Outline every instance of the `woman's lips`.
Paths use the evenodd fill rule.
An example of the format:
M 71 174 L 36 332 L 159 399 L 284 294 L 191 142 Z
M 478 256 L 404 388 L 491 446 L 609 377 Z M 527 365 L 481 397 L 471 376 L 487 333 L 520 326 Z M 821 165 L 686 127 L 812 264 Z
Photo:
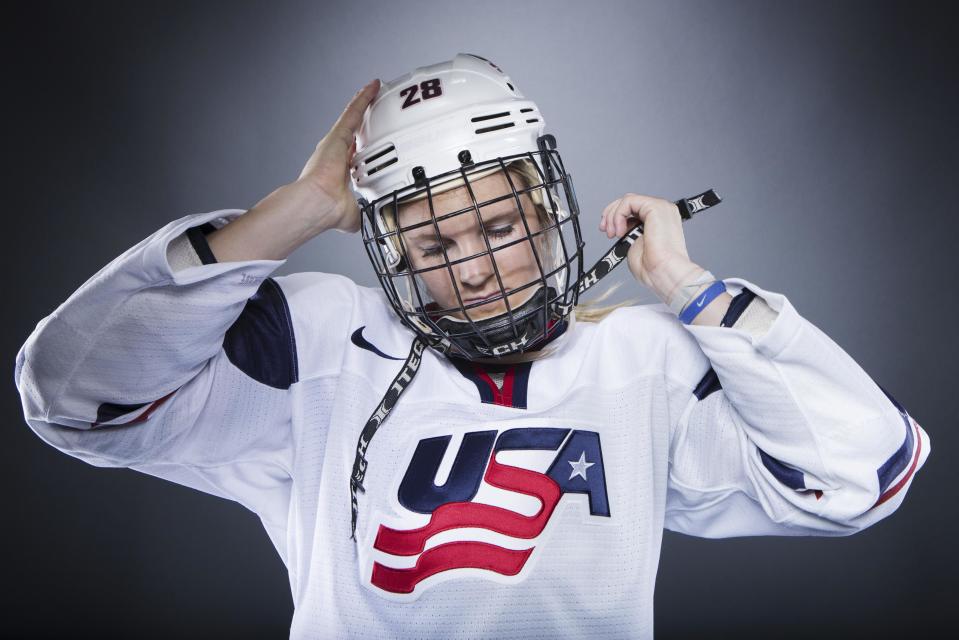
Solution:
M 486 296 L 478 297 L 464 298 L 462 302 L 467 305 L 484 301 L 500 296 L 500 292 L 496 292 Z

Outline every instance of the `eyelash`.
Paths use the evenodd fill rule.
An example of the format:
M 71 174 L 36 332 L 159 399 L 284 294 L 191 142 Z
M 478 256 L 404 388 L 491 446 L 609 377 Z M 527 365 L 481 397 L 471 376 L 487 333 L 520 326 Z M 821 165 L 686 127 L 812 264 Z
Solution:
M 514 229 L 514 225 L 509 225 L 493 229 L 488 229 L 486 233 L 492 239 L 497 239 L 506 237 L 512 233 Z M 430 247 L 422 250 L 422 257 L 434 257 L 442 254 L 442 248 L 438 246 L 434 247 Z

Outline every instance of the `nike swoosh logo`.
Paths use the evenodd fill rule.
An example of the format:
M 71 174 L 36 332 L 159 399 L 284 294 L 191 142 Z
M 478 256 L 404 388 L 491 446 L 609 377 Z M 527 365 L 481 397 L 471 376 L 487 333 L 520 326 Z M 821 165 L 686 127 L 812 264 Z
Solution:
M 696 305 L 696 306 L 701 307 L 706 298 L 706 295 L 704 295 L 699 301 Z
M 358 347 L 369 351 L 383 358 L 393 360 L 403 360 L 403 358 L 389 356 L 383 352 L 371 343 L 362 335 L 365 325 L 354 331 L 351 337 L 351 342 Z

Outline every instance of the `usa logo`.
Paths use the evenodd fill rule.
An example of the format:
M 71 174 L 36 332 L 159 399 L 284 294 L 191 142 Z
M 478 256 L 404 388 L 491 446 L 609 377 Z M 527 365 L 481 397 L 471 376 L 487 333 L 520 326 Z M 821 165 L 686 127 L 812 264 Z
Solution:
M 361 564 L 363 583 L 383 597 L 402 601 L 415 599 L 428 589 L 446 581 L 471 576 L 508 584 L 523 581 L 533 568 L 537 549 L 548 543 L 550 523 L 562 502 L 578 503 L 586 522 L 609 523 L 610 513 L 600 439 L 597 432 L 559 428 L 516 428 L 503 431 L 491 430 L 467 432 L 456 439 L 450 434 L 419 440 L 391 499 L 395 514 L 377 514 L 374 539 L 362 546 L 365 559 Z

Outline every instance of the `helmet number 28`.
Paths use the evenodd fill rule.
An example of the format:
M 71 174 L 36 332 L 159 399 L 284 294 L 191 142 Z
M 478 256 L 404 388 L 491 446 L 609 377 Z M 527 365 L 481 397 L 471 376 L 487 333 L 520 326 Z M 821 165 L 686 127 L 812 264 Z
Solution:
M 418 103 L 424 100 L 442 95 L 442 89 L 439 77 L 420 82 L 419 85 L 414 84 L 404 89 L 400 92 L 400 96 L 405 98 L 401 110 Z M 420 97 L 417 97 L 417 89 L 419 89 Z

